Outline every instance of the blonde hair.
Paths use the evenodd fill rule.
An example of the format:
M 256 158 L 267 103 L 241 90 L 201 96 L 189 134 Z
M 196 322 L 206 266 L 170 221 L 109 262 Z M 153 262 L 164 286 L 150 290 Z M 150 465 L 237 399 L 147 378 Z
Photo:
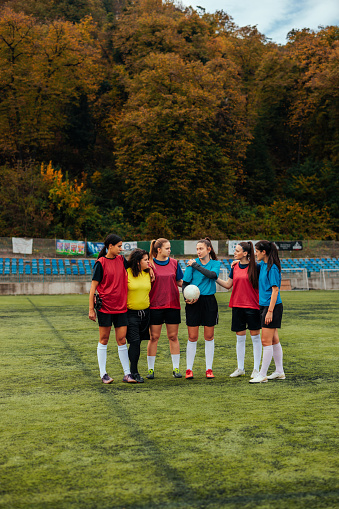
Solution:
M 165 243 L 169 242 L 168 239 L 162 238 L 160 238 L 156 240 L 152 240 L 150 245 L 149 260 L 151 263 L 154 257 L 155 258 L 156 258 L 158 254 L 158 249 L 160 249 Z

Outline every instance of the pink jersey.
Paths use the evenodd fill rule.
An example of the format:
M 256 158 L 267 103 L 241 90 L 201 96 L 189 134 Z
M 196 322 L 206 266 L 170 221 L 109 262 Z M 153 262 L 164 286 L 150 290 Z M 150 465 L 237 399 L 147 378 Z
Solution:
M 124 259 L 122 256 L 118 256 L 112 259 L 103 257 L 99 258 L 98 262 L 101 263 L 103 270 L 103 277 L 97 288 L 99 295 L 102 299 L 102 306 L 100 311 L 104 313 L 114 314 L 127 312 L 127 274 L 124 265 Z
M 233 268 L 233 287 L 231 296 L 229 304 L 229 307 L 234 307 L 255 309 L 259 309 L 259 290 L 253 288 L 248 278 L 248 266 L 245 268 L 240 268 L 237 263 Z
M 179 292 L 176 280 L 178 263 L 174 258 L 169 258 L 169 263 L 165 265 L 161 265 L 154 263 L 155 281 L 153 282 L 150 294 L 150 309 L 164 309 L 169 308 L 176 309 L 180 309 L 180 303 Z

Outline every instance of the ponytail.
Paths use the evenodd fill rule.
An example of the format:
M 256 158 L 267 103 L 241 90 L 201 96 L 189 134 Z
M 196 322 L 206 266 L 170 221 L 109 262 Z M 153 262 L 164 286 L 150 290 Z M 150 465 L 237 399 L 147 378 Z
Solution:
M 241 242 L 238 244 L 242 247 L 243 251 L 247 253 L 247 259 L 249 260 L 248 275 L 249 280 L 253 288 L 256 289 L 258 288 L 258 276 L 256 263 L 255 259 L 254 250 L 252 242 L 248 241 L 250 242 Z
M 156 240 L 152 240 L 150 245 L 149 260 L 151 264 L 153 262 L 153 258 L 156 258 L 158 254 L 158 249 L 162 247 L 164 243 L 170 242 L 166 239 L 164 238 L 160 238 Z
M 281 272 L 281 266 L 277 248 L 274 242 L 271 242 L 265 240 L 257 242 L 255 246 L 257 250 L 261 252 L 265 250 L 267 257 L 268 257 L 267 262 L 267 271 L 268 273 L 271 268 L 274 263 L 278 268 L 279 272 Z
M 205 238 L 198 241 L 197 244 L 199 243 L 203 243 L 209 248 L 211 248 L 210 255 L 210 256 L 213 260 L 217 260 L 218 259 L 214 250 L 213 247 L 211 240 L 209 237 L 205 237 Z
M 122 239 L 117 235 L 113 234 L 109 234 L 105 239 L 104 241 L 104 245 L 100 252 L 99 251 L 98 259 L 102 257 L 105 257 L 110 244 L 115 245 L 122 241 Z

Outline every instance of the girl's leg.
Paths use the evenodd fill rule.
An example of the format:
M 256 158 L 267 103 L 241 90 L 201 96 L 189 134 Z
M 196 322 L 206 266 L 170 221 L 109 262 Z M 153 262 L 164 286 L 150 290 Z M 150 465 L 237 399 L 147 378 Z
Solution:
M 167 334 L 169 341 L 171 355 L 173 367 L 173 370 L 178 369 L 179 371 L 180 355 L 180 347 L 178 337 L 179 324 L 166 324 Z
M 259 371 L 259 370 L 262 352 L 262 344 L 260 336 L 260 330 L 250 330 L 251 337 L 253 345 L 254 371 L 260 372 Z
M 281 345 L 279 339 L 278 331 L 276 328 L 275 331 L 273 339 L 273 356 L 275 363 L 276 369 L 276 373 L 280 374 L 284 374 L 283 363 L 283 353 Z
M 188 326 L 188 333 L 189 339 L 188 337 L 186 356 L 187 366 L 187 370 L 188 370 L 192 371 L 195 357 L 196 353 L 197 343 L 199 332 L 199 328 L 198 326 L 192 327 L 193 326 Z
M 140 356 L 140 346 L 141 342 L 142 341 L 138 340 L 130 343 L 130 344 L 128 352 L 130 363 L 130 370 L 132 375 L 137 374 L 138 372 L 138 363 Z
M 206 371 L 212 370 L 213 365 L 214 353 L 214 326 L 210 327 L 204 326 L 205 349 Z
M 118 345 L 118 350 L 119 358 L 124 372 L 124 376 L 130 374 L 129 361 L 128 351 L 126 341 L 126 336 L 127 328 L 128 327 L 125 326 L 121 327 L 115 328 L 115 331 L 116 341 Z
M 150 339 L 147 346 L 147 356 L 148 370 L 150 370 L 154 371 L 155 359 L 156 357 L 158 341 L 160 337 L 162 327 L 161 323 L 160 325 L 151 325 L 150 328 Z
M 263 358 L 259 376 L 266 377 L 268 369 L 272 359 L 273 353 L 273 340 L 274 334 L 276 329 L 270 329 L 263 327 L 262 332 Z
M 111 329 L 111 327 L 100 327 L 99 325 L 99 342 L 97 348 L 97 355 L 100 373 L 100 377 L 103 378 L 103 377 L 106 373 L 107 349 L 107 345 Z
M 245 350 L 246 338 L 246 330 L 236 332 L 236 337 L 237 341 L 236 346 L 237 361 L 237 365 L 239 370 L 244 371 Z

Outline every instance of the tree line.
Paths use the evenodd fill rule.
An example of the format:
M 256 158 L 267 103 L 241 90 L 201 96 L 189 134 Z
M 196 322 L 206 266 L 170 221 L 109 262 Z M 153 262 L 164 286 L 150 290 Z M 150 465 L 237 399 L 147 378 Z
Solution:
M 139 239 L 162 236 L 170 238 L 197 238 L 207 234 L 215 238 L 263 237 L 277 239 L 334 239 L 338 237 L 339 197 L 338 170 L 338 82 L 339 26 L 321 27 L 316 31 L 305 28 L 290 31 L 284 45 L 275 44 L 253 26 L 238 27 L 229 14 L 222 11 L 211 13 L 157 0 L 61 0 L 0 0 L 0 225 L 2 236 L 22 236 L 100 239 L 111 230 L 124 237 Z

